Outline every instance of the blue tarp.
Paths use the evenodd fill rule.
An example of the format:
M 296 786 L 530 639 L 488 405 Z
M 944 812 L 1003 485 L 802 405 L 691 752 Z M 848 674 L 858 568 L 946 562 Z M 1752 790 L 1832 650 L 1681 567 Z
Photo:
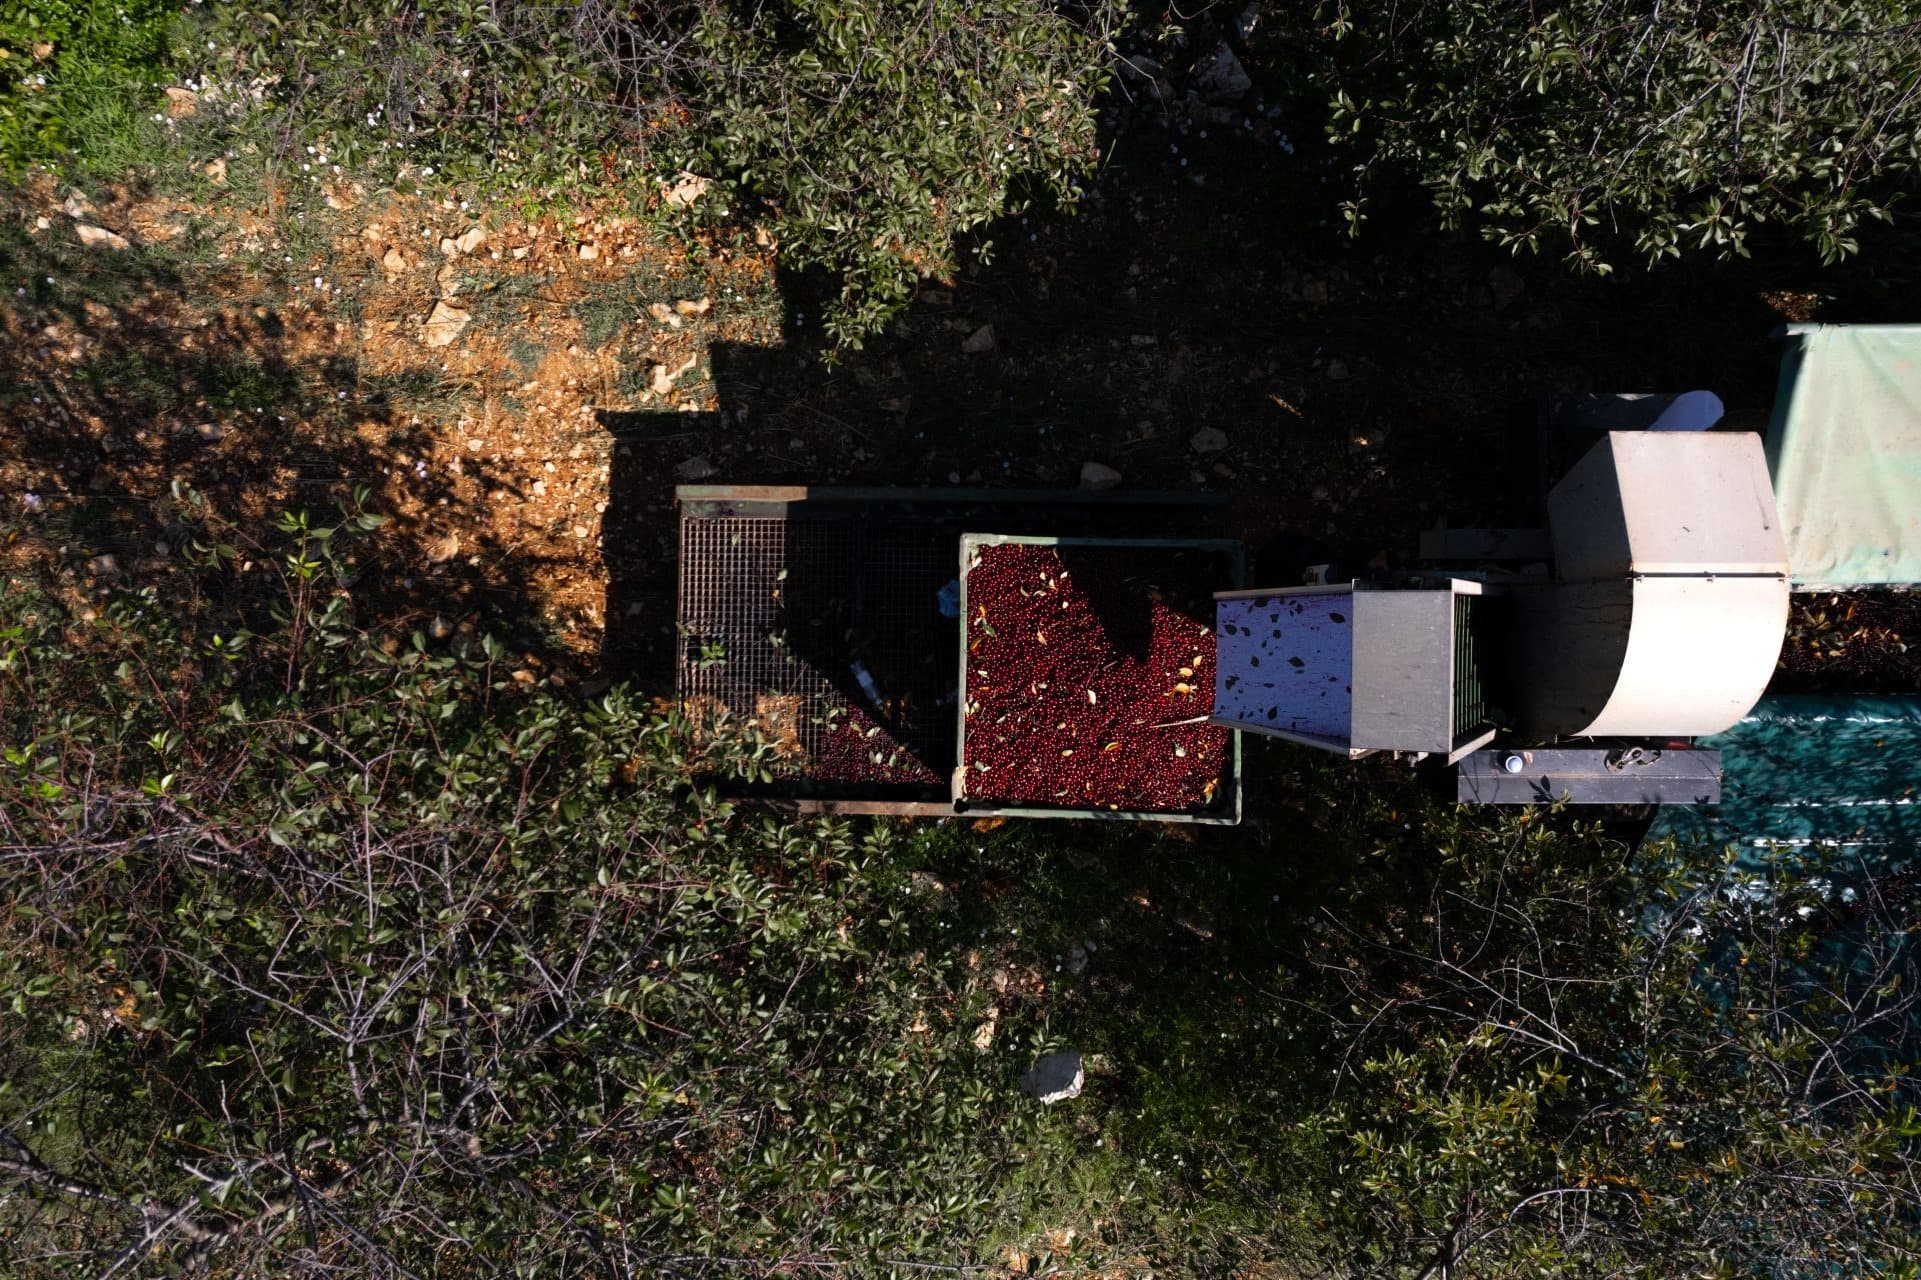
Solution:
M 1722 752 L 1723 798 L 1718 806 L 1662 808 L 1648 837 L 1673 836 L 1686 843 L 1760 850 L 1780 843 L 1857 850 L 1886 865 L 1921 859 L 1921 696 L 1877 695 L 1843 696 L 1765 696 L 1748 716 L 1724 733 L 1698 739 L 1697 745 Z

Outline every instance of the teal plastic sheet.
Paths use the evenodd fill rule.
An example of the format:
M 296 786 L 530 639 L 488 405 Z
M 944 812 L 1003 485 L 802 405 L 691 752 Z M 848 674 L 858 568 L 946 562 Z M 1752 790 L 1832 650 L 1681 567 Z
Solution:
M 1921 860 L 1921 696 L 1773 696 L 1763 698 L 1749 715 L 1728 731 L 1697 740 L 1697 745 L 1722 752 L 1723 800 L 1716 806 L 1662 808 L 1647 838 L 1673 836 L 1685 844 L 1763 851 L 1777 845 L 1816 845 L 1863 852 L 1874 862 L 1901 864 Z
M 1767 441 L 1769 463 L 1786 540 L 1792 580 L 1797 587 L 1862 587 L 1921 583 L 1921 325 L 1795 325 L 1788 328 L 1779 387 Z

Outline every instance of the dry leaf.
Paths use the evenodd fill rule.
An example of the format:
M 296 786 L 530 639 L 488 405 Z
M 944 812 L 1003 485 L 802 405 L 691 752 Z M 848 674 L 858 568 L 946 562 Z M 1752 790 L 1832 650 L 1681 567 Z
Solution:
M 689 207 L 706 193 L 710 185 L 709 180 L 687 171 L 682 171 L 672 186 L 663 185 L 663 198 L 669 206 L 679 208 Z

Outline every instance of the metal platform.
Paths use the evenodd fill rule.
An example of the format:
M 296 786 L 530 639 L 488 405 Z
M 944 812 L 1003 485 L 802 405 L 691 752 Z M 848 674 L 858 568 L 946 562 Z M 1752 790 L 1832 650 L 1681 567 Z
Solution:
M 1627 751 L 1599 747 L 1582 749 L 1478 750 L 1462 759 L 1457 768 L 1457 800 L 1462 803 L 1491 804 L 1545 804 L 1563 800 L 1571 804 L 1716 804 L 1721 798 L 1720 752 L 1711 750 L 1631 748 Z M 1522 763 L 1518 772 L 1509 772 L 1504 763 L 1517 756 Z
M 1224 530 L 1225 498 L 1217 494 L 958 489 L 891 489 L 681 485 L 676 681 L 678 698 L 697 724 L 717 715 L 752 721 L 782 757 L 776 778 L 740 793 L 806 810 L 922 814 L 953 813 L 949 779 L 955 762 L 956 617 L 942 612 L 941 593 L 956 577 L 961 533 L 974 530 L 1055 535 L 1212 537 Z

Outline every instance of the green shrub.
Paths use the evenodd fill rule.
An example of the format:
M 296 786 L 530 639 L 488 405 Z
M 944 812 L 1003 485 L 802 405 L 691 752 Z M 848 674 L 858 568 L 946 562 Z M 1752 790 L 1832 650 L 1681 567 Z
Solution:
M 1801 848 L 1768 860 L 1662 847 L 1631 854 L 1591 827 L 1572 828 L 1538 813 L 1496 823 L 1464 810 L 1426 823 L 1437 864 L 1429 902 L 1408 928 L 1376 931 L 1360 921 L 1313 944 L 1315 966 L 1333 982 L 1316 999 L 1351 1045 L 1329 1120 L 1349 1146 L 1329 1216 L 1389 1274 L 1536 1275 L 1914 1275 L 1921 1101 L 1914 1079 L 1921 1011 L 1905 876 L 1875 880 L 1868 862 Z
M 102 119 L 152 107 L 153 88 L 166 77 L 169 49 L 169 35 L 178 6 L 165 0 L 0 0 L 0 172 L 17 171 L 32 163 L 56 161 L 70 154 Z
M 939 0 L 909 7 L 875 0 L 797 0 L 754 8 L 749 18 L 718 9 L 705 14 L 699 40 L 713 62 L 701 71 L 692 95 L 712 122 L 692 135 L 691 169 L 724 175 L 737 196 L 752 196 L 767 212 L 789 262 L 837 270 L 846 284 L 824 323 L 838 343 L 856 345 L 904 304 L 918 278 L 951 271 L 953 237 L 1021 209 L 1034 191 L 1071 205 L 1077 176 L 1090 171 L 1097 157 L 1092 103 L 1105 81 L 1104 49 L 1115 15 L 1096 10 L 1087 27 L 1034 0 Z
M 688 229 L 750 226 L 777 239 L 785 262 L 839 272 L 845 286 L 823 321 L 833 342 L 855 346 L 903 307 L 917 280 L 952 270 L 955 238 L 1042 195 L 1071 204 L 1075 179 L 1097 160 L 1093 112 L 1119 10 L 1107 1 L 1070 9 L 1044 0 L 939 0 L 913 7 L 882 0 L 792 0 L 747 6 L 712 0 L 630 7 L 455 0 L 381 0 L 350 6 L 306 0 L 290 5 L 233 4 L 217 10 L 211 37 L 219 51 L 199 71 L 217 80 L 262 84 L 281 148 L 309 146 L 346 169 L 434 182 L 471 182 L 530 201 L 618 196 Z
M 1921 26 L 1901 0 L 1798 0 L 1780 5 L 1738 0 L 1684 0 L 1655 7 L 1611 0 L 1524 7 L 1492 0 L 1385 6 L 1335 1 L 1321 6 L 1310 79 L 1333 103 L 1331 134 L 1356 154 L 1361 194 L 1347 208 L 1356 224 L 1366 210 L 1366 187 L 1392 173 L 1409 174 L 1427 189 L 1446 226 L 1470 226 L 1514 249 L 1557 249 L 1586 270 L 1607 270 L 1624 251 L 1648 261 L 1688 254 L 1739 256 L 1763 229 L 1777 226 L 1815 246 L 1825 262 L 1856 252 L 1864 220 L 1885 220 L 1921 179 L 1921 144 L 1914 99 L 1921 80 Z
M 363 1274 L 699 1274 L 741 1258 L 766 1271 L 825 1266 L 884 1275 L 895 1260 L 962 1261 L 1019 1221 L 1003 1177 L 1021 1147 L 1043 1168 L 1031 1113 L 1009 1106 L 1002 1059 L 978 1056 L 939 1011 L 957 1000 L 954 955 L 914 956 L 903 946 L 910 905 L 889 872 L 890 829 L 744 815 L 689 782 L 694 766 L 759 769 L 760 749 L 742 741 L 690 755 L 683 727 L 618 689 L 583 702 L 540 680 L 500 643 L 363 631 L 346 584 L 371 519 L 352 512 L 329 526 L 292 516 L 254 544 L 188 505 L 175 509 L 202 568 L 81 598 L 52 574 L 14 575 L 0 599 L 0 1144 L 0 1246 L 15 1276 L 206 1265 L 219 1274 L 276 1274 L 304 1258 Z

